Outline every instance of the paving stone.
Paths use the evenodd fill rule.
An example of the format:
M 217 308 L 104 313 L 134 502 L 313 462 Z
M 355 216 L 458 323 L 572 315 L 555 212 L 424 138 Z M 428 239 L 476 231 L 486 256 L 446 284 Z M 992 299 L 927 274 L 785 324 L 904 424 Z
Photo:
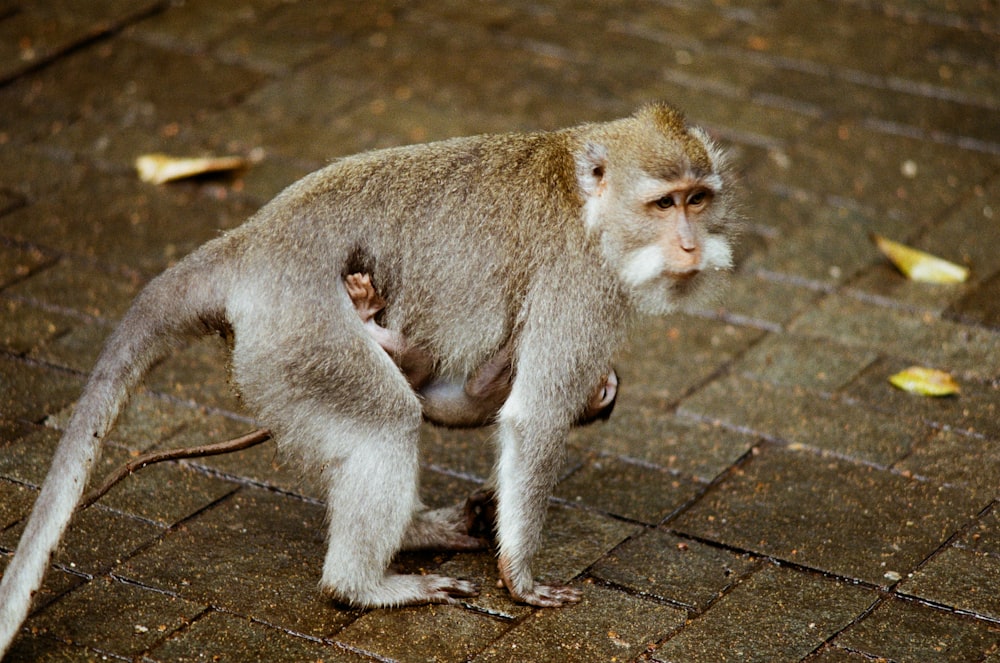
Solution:
M 495 427 L 467 430 L 446 429 L 425 424 L 421 428 L 420 437 L 421 461 L 434 468 L 444 469 L 460 475 L 485 481 L 491 474 L 496 454 Z
M 239 61 L 254 69 L 276 74 L 282 74 L 311 59 L 319 57 L 333 49 L 348 42 L 354 31 L 367 24 L 376 24 L 387 8 L 372 4 L 354 2 L 317 7 L 301 6 L 291 3 L 275 3 L 275 10 L 262 14 L 252 30 L 234 31 L 214 48 L 223 60 Z
M 649 406 L 663 406 L 677 399 L 728 363 L 760 336 L 760 332 L 714 320 L 682 315 L 643 319 L 616 361 L 616 369 L 621 375 L 621 399 L 628 398 L 630 403 Z M 651 357 L 666 357 L 665 361 L 650 361 Z
M 1000 511 L 994 503 L 993 508 L 981 517 L 969 531 L 955 544 L 959 547 L 979 552 L 1000 555 Z
M 180 352 L 176 352 L 164 360 L 147 375 L 145 383 L 149 388 L 188 401 L 232 412 L 245 413 L 229 381 L 228 369 L 229 353 L 225 343 L 218 337 L 210 336 L 193 343 Z
M 794 197 L 772 202 L 766 192 L 756 210 L 759 217 L 751 219 L 752 223 L 766 224 L 773 229 L 766 251 L 753 256 L 744 264 L 747 270 L 759 270 L 825 286 L 843 283 L 871 265 L 877 258 L 873 245 L 866 237 L 877 227 L 883 233 L 902 230 L 903 224 L 887 228 L 884 218 L 874 219 L 863 211 L 844 207 L 835 207 L 815 199 L 800 200 Z
M 915 444 L 929 435 L 931 431 L 910 421 L 866 409 L 799 388 L 786 388 L 737 376 L 732 376 L 712 383 L 681 403 L 679 413 L 709 421 L 721 421 L 725 426 L 799 447 L 814 448 L 885 466 L 903 457 Z
M 744 374 L 756 380 L 787 386 L 799 387 L 823 393 L 831 393 L 839 389 L 877 359 L 877 353 L 861 348 L 850 348 L 828 341 L 823 342 L 788 334 L 781 335 L 769 334 L 740 360 L 737 369 Z
M 310 661 L 314 663 L 356 663 L 369 659 L 335 646 L 309 639 L 238 616 L 222 612 L 210 611 L 196 619 L 191 626 L 171 636 L 168 640 L 145 655 L 142 660 L 157 661 L 165 663 L 205 663 L 226 662 L 235 663 L 252 660 L 267 661 Z
M 325 552 L 322 507 L 284 498 L 268 491 L 244 488 L 228 500 L 190 520 L 182 528 L 170 532 L 156 545 L 143 551 L 117 570 L 121 576 L 151 587 L 176 594 L 188 600 L 213 605 L 267 624 L 315 637 L 326 637 L 357 617 L 357 612 L 339 609 L 322 597 L 317 588 Z
M 979 660 L 1000 641 L 1000 626 L 947 612 L 910 601 L 889 600 L 876 608 L 872 613 L 837 636 L 834 643 L 851 650 L 886 659 L 901 661 L 966 661 Z
M 103 0 L 79 5 L 49 4 L 18 6 L 16 11 L 6 11 L 0 32 L 3 36 L 0 40 L 0 79 L 9 79 L 32 68 L 51 60 L 81 44 L 154 10 L 161 3 L 154 0 L 142 2 L 129 2 L 125 0 Z
M 996 87 L 989 87 L 996 75 L 995 68 L 978 65 L 992 38 L 986 33 L 950 27 L 927 31 L 919 22 L 905 24 L 895 19 L 892 12 L 867 13 L 858 5 L 838 5 L 831 10 L 810 7 L 788 12 L 762 2 L 742 3 L 755 20 L 735 23 L 727 38 L 737 41 L 743 40 L 750 45 L 750 50 L 773 55 L 779 63 L 783 58 L 792 69 L 797 63 L 817 69 L 844 70 L 846 75 L 859 77 L 855 70 L 881 78 L 888 70 L 899 80 L 945 87 L 975 95 L 985 103 L 996 101 Z M 832 21 L 843 27 L 834 31 L 823 25 Z M 949 65 L 942 67 L 942 53 L 949 53 L 944 59 Z
M 627 384 L 622 386 L 621 399 L 609 421 L 575 429 L 569 435 L 570 448 L 580 456 L 595 452 L 605 455 L 613 455 L 666 469 L 707 484 L 748 452 L 757 439 L 720 426 L 673 415 L 658 408 L 639 407 L 628 402 L 630 390 Z
M 819 650 L 818 653 L 805 659 L 810 663 L 866 663 L 872 659 L 868 656 L 857 652 L 850 651 L 837 647 L 828 645 Z
M 165 528 L 152 523 L 114 512 L 99 506 L 95 506 L 75 514 L 60 546 L 53 557 L 53 563 L 58 564 L 72 572 L 91 575 L 106 571 L 161 536 Z M 0 546 L 12 551 L 25 526 L 23 520 L 15 527 L 5 530 L 0 536 Z M 45 586 L 50 587 L 50 580 L 46 580 Z
M 121 656 L 135 657 L 190 621 L 204 610 L 203 606 L 169 595 L 101 576 L 86 584 L 31 618 L 27 623 L 34 636 L 46 634 L 71 644 L 95 647 Z
M 253 30 L 254 25 L 275 8 L 283 4 L 282 0 L 257 0 L 245 4 L 235 9 L 231 5 L 201 0 L 192 0 L 181 6 L 171 6 L 141 22 L 132 25 L 127 29 L 128 36 L 172 50 L 204 52 L 227 35 Z
M 164 403 L 159 399 L 140 395 L 134 399 L 122 414 L 106 440 L 103 448 L 108 456 L 94 472 L 89 484 L 91 488 L 98 486 L 106 474 L 122 463 L 155 445 L 185 425 L 193 415 L 189 409 Z M 13 436 L 0 442 L 0 475 L 35 486 L 39 486 L 49 470 L 52 457 L 70 415 L 71 408 L 67 408 L 47 418 L 45 428 L 36 428 L 25 434 Z
M 105 653 L 65 644 L 51 638 L 43 637 L 22 637 L 14 641 L 10 650 L 4 660 L 14 663 L 96 663 L 111 660 Z
M 996 621 L 1000 620 L 1000 554 L 993 552 L 983 552 L 954 547 L 945 549 L 901 585 L 900 592 L 930 600 L 942 605 L 953 606 L 958 609 Z M 1000 642 L 1000 631 L 994 631 L 995 642 Z
M 79 320 L 64 314 L 42 309 L 25 302 L 14 300 L 0 299 L 0 309 L 4 313 L 0 320 L 0 347 L 13 354 L 22 356 L 37 348 L 40 344 L 44 345 L 69 333 L 76 327 L 82 324 Z
M 556 610 L 538 611 L 491 645 L 472 661 L 518 661 L 535 660 L 592 661 L 596 660 L 615 661 L 631 660 L 650 645 L 684 624 L 685 613 L 680 610 L 595 586 L 584 586 L 584 598 L 580 603 Z
M 764 161 L 748 178 L 748 186 L 767 186 L 772 182 L 781 182 L 784 187 L 802 190 L 823 196 L 853 199 L 872 211 L 870 218 L 875 222 L 871 230 L 890 235 L 898 222 L 893 217 L 917 223 L 952 209 L 955 199 L 963 197 L 968 182 L 984 182 L 994 171 L 1000 158 L 959 151 L 906 136 L 877 135 L 873 130 L 844 122 L 821 125 L 810 134 L 810 140 L 789 146 L 786 156 L 779 164 Z M 906 162 L 917 164 L 916 176 L 904 175 Z M 858 243 L 867 241 L 866 237 L 857 237 Z
M 796 320 L 790 328 L 791 332 L 821 338 L 828 338 L 848 346 L 867 347 L 887 353 L 895 357 L 923 363 L 939 369 L 956 371 L 977 379 L 988 380 L 1000 372 L 1000 359 L 995 351 L 1000 338 L 1000 332 L 962 325 L 931 316 L 911 313 L 840 295 L 831 295 Z
M 160 463 L 140 470 L 132 475 L 125 477 L 98 502 L 111 509 L 146 519 L 164 526 L 172 526 L 236 490 L 238 485 L 209 476 L 178 463 Z M 122 449 L 110 449 L 103 453 L 100 464 L 95 468 L 93 485 L 97 485 L 114 471 L 134 459 L 133 455 Z
M 204 414 L 198 409 L 175 403 L 148 392 L 140 391 L 131 397 L 105 440 L 106 444 L 129 450 L 134 455 L 151 449 L 178 432 L 194 426 L 204 418 Z M 72 415 L 73 407 L 68 407 L 48 416 L 45 421 L 46 427 L 64 431 Z
M 465 661 L 508 630 L 511 626 L 495 618 L 454 606 L 431 606 L 427 608 L 407 608 L 396 610 L 378 610 L 366 614 L 336 635 L 336 639 L 352 648 L 393 660 L 426 661 Z
M 123 315 L 143 285 L 134 274 L 131 278 L 124 278 L 119 274 L 111 274 L 80 261 L 61 260 L 49 268 L 5 290 L 5 295 L 37 302 L 44 302 L 48 305 L 80 313 L 97 318 L 118 319 Z
M 36 491 L 26 486 L 6 480 L 0 480 L 0 519 L 0 530 L 4 529 L 16 522 L 24 516 L 32 506 L 37 495 Z
M 567 581 L 581 574 L 599 558 L 639 530 L 634 525 L 596 514 L 588 514 L 577 509 L 563 508 L 550 508 L 541 544 L 533 565 L 536 576 L 559 581 Z
M 62 186 L 43 200 L 0 217 L 0 234 L 85 258 L 139 270 L 152 276 L 218 234 L 219 230 L 234 226 L 247 218 L 246 210 L 235 203 L 220 203 L 203 195 L 197 186 L 157 187 L 140 181 L 131 172 L 126 176 L 117 176 L 86 169 L 75 169 L 59 179 Z M 106 205 L 96 208 L 89 202 L 98 196 L 107 201 Z
M 293 456 L 288 458 L 278 450 L 275 441 L 269 441 L 242 451 L 187 460 L 184 464 L 240 482 L 266 486 L 293 494 L 322 500 L 324 494 L 318 480 Z M 216 414 L 200 413 L 191 423 L 161 445 L 161 449 L 177 449 L 222 442 L 243 436 L 257 429 L 253 423 Z
M 793 281 L 770 278 L 766 278 L 758 272 L 735 280 L 725 293 L 720 304 L 710 310 L 702 309 L 694 312 L 706 314 L 720 314 L 728 318 L 753 327 L 766 329 L 781 328 L 790 322 L 799 314 L 808 309 L 820 295 L 815 291 Z
M 0 245 L 0 289 L 5 288 L 18 281 L 22 280 L 47 267 L 54 261 L 53 257 L 35 247 L 15 247 Z M 6 196 L 0 191 L 0 200 Z
M 894 473 L 813 454 L 766 446 L 747 464 L 739 468 L 670 525 L 675 531 L 810 567 L 841 576 L 887 586 L 916 568 L 986 505 L 963 491 L 905 478 Z
M 1000 257 L 991 249 L 1000 239 L 1000 225 L 995 217 L 1000 211 L 994 209 L 1000 193 L 1000 182 L 994 181 L 984 186 L 976 186 L 952 209 L 946 210 L 943 220 L 914 238 L 912 229 L 895 238 L 924 251 L 970 268 L 970 280 L 964 285 L 951 284 L 939 285 L 916 282 L 907 279 L 883 258 L 859 279 L 850 283 L 852 288 L 917 308 L 989 324 L 988 313 L 992 308 L 981 298 L 989 296 L 994 279 L 990 277 L 1000 272 Z
M 897 469 L 925 478 L 936 483 L 959 486 L 973 494 L 987 499 L 1000 497 L 1000 485 L 997 480 L 1000 475 L 1000 450 L 994 440 L 976 435 L 966 435 L 950 430 L 941 430 L 915 446 L 911 454 L 895 465 Z
M 801 659 L 847 625 L 876 601 L 877 594 L 859 587 L 835 582 L 821 576 L 769 565 L 752 575 L 712 605 L 710 609 L 658 648 L 652 657 L 655 661 L 694 663 L 701 661 L 791 661 Z
M 996 301 L 1000 300 L 1000 271 L 983 283 L 974 288 L 965 296 L 948 309 L 948 315 L 971 320 L 979 324 L 993 328 L 1000 328 L 1000 316 L 996 313 L 994 305 Z
M 15 82 L 0 97 L 20 106 L 24 112 L 37 114 L 40 123 L 59 123 L 67 130 L 59 132 L 55 143 L 80 148 L 105 140 L 111 140 L 119 127 L 139 126 L 148 128 L 150 134 L 156 134 L 163 128 L 213 108 L 223 107 L 232 99 L 250 90 L 261 80 L 261 76 L 245 68 L 200 55 L 159 49 L 127 39 L 104 40 L 97 48 L 82 49 L 60 60 L 31 78 Z
M 600 559 L 589 571 L 592 575 L 640 593 L 683 606 L 690 610 L 701 612 L 755 566 L 752 558 L 679 537 L 665 530 L 652 529 L 640 533 Z
M 678 477 L 663 469 L 646 466 L 609 457 L 599 457 L 591 460 L 583 467 L 557 485 L 555 495 L 572 503 L 593 508 L 605 513 L 655 525 L 690 501 L 703 489 L 703 485 L 691 480 Z
M 39 428 L 27 435 L 4 441 L 1 448 L 3 452 L 0 456 L 0 476 L 36 487 L 40 486 L 48 470 L 55 449 L 61 434 L 57 431 L 45 428 Z
M 77 397 L 83 385 L 81 378 L 66 373 L 0 356 L 0 374 L 3 378 L 0 382 L 0 415 L 8 419 L 22 419 L 35 422 L 41 421 L 47 413 L 55 412 Z
M 922 361 L 919 357 L 912 359 L 888 359 L 877 362 L 844 389 L 845 397 L 869 403 L 881 410 L 901 418 L 916 419 L 932 423 L 937 427 L 952 428 L 973 435 L 985 435 L 995 438 L 1000 432 L 1000 419 L 996 416 L 1000 408 L 1000 386 L 991 380 L 981 380 L 974 377 L 967 379 L 960 374 L 954 375 L 962 392 L 956 396 L 941 398 L 927 398 L 908 393 L 895 388 L 888 382 L 889 377 L 915 364 L 947 369 L 947 364 L 938 364 L 932 361 Z

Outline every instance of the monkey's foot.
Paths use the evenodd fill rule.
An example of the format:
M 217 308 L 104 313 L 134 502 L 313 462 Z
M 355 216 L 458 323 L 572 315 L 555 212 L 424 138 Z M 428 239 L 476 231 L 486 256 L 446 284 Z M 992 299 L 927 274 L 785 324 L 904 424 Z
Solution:
M 370 275 L 363 273 L 354 273 L 346 276 L 344 280 L 346 290 L 362 322 L 366 323 L 373 319 L 375 315 L 385 307 L 385 301 L 378 294 L 372 285 Z
M 427 549 L 438 550 L 468 551 L 481 550 L 487 547 L 486 541 L 474 535 L 470 535 L 463 505 L 432 510 L 422 511 L 417 513 L 406 532 L 402 545 L 402 550 L 423 550 Z
M 495 534 L 497 505 L 495 491 L 490 488 L 482 488 L 469 495 L 464 504 L 465 528 L 469 535 L 487 540 L 492 540 Z
M 335 589 L 329 589 L 325 592 L 332 598 L 356 607 L 367 608 L 387 608 L 434 603 L 456 604 L 459 599 L 472 597 L 478 595 L 478 588 L 475 583 L 450 577 L 432 574 L 422 575 L 391 574 L 385 576 L 376 586 L 348 595 Z

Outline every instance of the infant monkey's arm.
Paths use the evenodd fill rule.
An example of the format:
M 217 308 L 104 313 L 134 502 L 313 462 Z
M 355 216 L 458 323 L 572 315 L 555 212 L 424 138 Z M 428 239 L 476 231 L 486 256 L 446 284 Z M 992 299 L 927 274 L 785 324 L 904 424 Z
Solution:
M 457 427 L 474 427 L 491 423 L 510 393 L 512 381 L 512 361 L 510 344 L 505 345 L 461 384 L 443 380 L 429 380 L 434 360 L 426 353 L 410 345 L 401 333 L 384 328 L 375 321 L 375 315 L 385 307 L 386 301 L 375 291 L 369 274 L 357 273 L 345 276 L 345 287 L 367 332 L 393 358 L 415 390 L 422 396 L 424 415 L 428 420 L 441 425 Z M 609 418 L 616 402 L 618 379 L 613 369 L 607 375 L 601 376 L 600 385 L 591 396 L 577 423 L 584 424 Z

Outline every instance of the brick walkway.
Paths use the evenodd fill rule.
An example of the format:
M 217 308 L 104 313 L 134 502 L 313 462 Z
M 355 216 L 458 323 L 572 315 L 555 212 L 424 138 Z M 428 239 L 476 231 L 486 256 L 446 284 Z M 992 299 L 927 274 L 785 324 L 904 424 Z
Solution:
M 537 574 L 582 588 L 584 602 L 559 611 L 515 605 L 496 587 L 492 554 L 403 555 L 401 568 L 442 570 L 481 583 L 483 595 L 461 606 L 363 612 L 332 607 L 316 593 L 323 551 L 323 514 L 312 487 L 276 462 L 272 445 L 225 457 L 157 466 L 137 474 L 77 518 L 10 660 L 289 661 L 871 661 L 1000 661 L 1000 7 L 995 0 L 785 0 L 466 3 L 388 0 L 338 2 L 109 0 L 69 3 L 0 0 L 0 553 L 5 566 L 69 410 L 108 332 L 145 281 L 221 229 L 236 225 L 287 184 L 335 156 L 375 147 L 488 131 L 553 127 L 625 115 L 645 99 L 671 99 L 731 147 L 743 177 L 750 228 L 742 243 L 736 281 L 722 308 L 645 322 L 617 366 L 625 387 L 612 421 L 574 433 L 565 472 L 553 502 Z M 157 369 L 112 436 L 99 475 L 143 450 L 222 440 L 252 429 L 226 388 L 223 349 L 208 341 L 182 351 Z M 450 432 L 424 430 L 424 495 L 431 504 L 446 504 L 474 490 L 490 471 L 490 431 Z M 257 164 L 239 176 L 156 187 L 136 179 L 132 159 L 145 152 L 253 154 Z M 907 282 L 873 249 L 868 233 L 878 232 L 972 267 L 971 280 L 956 287 Z M 896 391 L 886 377 L 912 363 L 948 370 L 962 385 L 959 397 L 929 400 Z

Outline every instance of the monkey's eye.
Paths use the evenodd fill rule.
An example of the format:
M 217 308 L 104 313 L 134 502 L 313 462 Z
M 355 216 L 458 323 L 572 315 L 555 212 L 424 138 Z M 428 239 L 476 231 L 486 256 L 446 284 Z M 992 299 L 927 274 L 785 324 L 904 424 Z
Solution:
M 687 201 L 688 205 L 697 206 L 703 204 L 708 199 L 708 194 L 705 190 L 701 190 L 694 193 L 689 197 Z
M 655 202 L 656 206 L 661 209 L 668 209 L 674 206 L 674 201 L 672 196 L 668 195 L 662 197 Z

